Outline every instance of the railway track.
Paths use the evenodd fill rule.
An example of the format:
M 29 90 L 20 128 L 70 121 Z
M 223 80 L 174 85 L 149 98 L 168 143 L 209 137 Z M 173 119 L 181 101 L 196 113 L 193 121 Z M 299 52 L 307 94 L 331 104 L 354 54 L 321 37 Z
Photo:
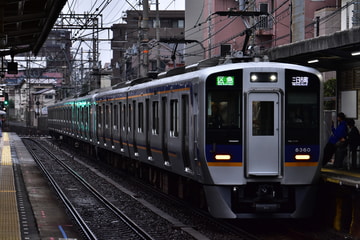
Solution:
M 95 188 L 99 191 L 101 195 L 109 199 L 118 208 L 129 214 L 134 221 L 143 228 L 155 239 L 172 239 L 177 240 L 204 239 L 255 240 L 259 239 L 239 228 L 229 225 L 222 221 L 211 217 L 208 213 L 193 207 L 185 202 L 163 193 L 146 184 L 142 181 L 138 179 L 110 168 L 103 164 L 89 160 L 89 157 L 81 157 L 71 150 L 66 148 L 62 150 L 48 141 L 44 141 L 40 140 L 45 147 L 58 155 L 65 153 L 60 162 L 68 162 L 68 164 L 77 169 L 75 173 L 88 182 L 97 182 Z M 74 187 L 66 187 L 71 193 L 76 191 Z M 129 203 L 124 199 L 129 198 Z
M 147 240 L 154 239 L 149 234 L 136 224 L 121 211 L 117 208 L 108 200 L 86 181 L 79 174 L 66 164 L 54 154 L 32 139 L 23 139 L 24 143 L 31 154 L 48 179 L 58 195 L 81 230 L 86 239 L 143 239 Z
M 49 155 L 61 155 L 63 151 L 67 154 L 61 156 L 60 162 L 71 166 L 71 171 L 76 177 L 91 183 L 98 192 L 102 197 L 110 199 L 111 205 L 125 213 L 142 229 L 148 233 L 146 237 L 150 236 L 154 239 L 179 239 L 183 240 L 194 239 L 225 239 L 238 240 L 281 239 L 301 239 L 300 235 L 305 234 L 307 239 L 323 239 L 303 231 L 299 234 L 292 231 L 292 227 L 281 221 L 275 223 L 264 221 L 264 226 L 258 222 L 238 220 L 229 221 L 213 218 L 203 211 L 193 207 L 181 200 L 162 193 L 138 179 L 117 171 L 104 164 L 89 160 L 89 157 L 84 158 L 68 148 L 62 150 L 48 141 L 41 141 L 46 147 L 40 151 L 48 152 L 43 157 L 50 159 Z M 92 239 L 91 234 L 98 231 L 98 239 L 145 239 L 138 237 L 132 237 L 125 233 L 123 238 L 119 238 L 121 233 L 115 233 L 116 237 L 107 236 L 103 235 L 108 232 L 113 232 L 114 226 L 110 219 L 97 220 L 98 215 L 110 215 L 110 213 L 103 213 L 103 206 L 91 206 L 92 200 L 86 196 L 80 195 L 79 192 L 85 192 L 80 187 L 74 186 L 63 176 L 64 168 L 55 167 L 54 160 L 41 160 L 39 161 L 52 171 L 52 178 L 60 179 L 60 191 L 66 192 L 65 203 L 69 202 L 71 213 L 71 206 L 75 205 L 73 201 L 77 202 L 74 212 L 79 211 L 86 216 L 74 217 L 78 224 L 86 223 L 83 232 L 87 232 L 87 226 L 90 230 L 88 239 Z M 105 222 L 104 226 L 100 225 L 93 230 L 89 225 L 88 221 L 94 221 L 94 225 Z M 27 147 L 32 152 L 42 147 L 35 145 Z M 50 153 L 45 149 L 51 149 Z

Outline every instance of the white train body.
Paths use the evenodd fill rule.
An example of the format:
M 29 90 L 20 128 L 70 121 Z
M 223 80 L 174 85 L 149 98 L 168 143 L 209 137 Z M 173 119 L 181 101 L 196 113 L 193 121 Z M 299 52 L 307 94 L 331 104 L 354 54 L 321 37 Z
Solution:
M 49 107 L 48 125 L 51 132 L 72 137 L 119 154 L 135 161 L 140 161 L 193 180 L 203 185 L 209 211 L 214 217 L 223 218 L 285 217 L 294 218 L 307 216 L 311 213 L 317 186 L 323 142 L 321 126 L 322 120 L 322 80 L 320 74 L 313 69 L 296 65 L 266 62 L 251 62 L 226 64 L 144 82 L 132 82 L 116 89 L 101 92 L 79 98 L 65 100 Z

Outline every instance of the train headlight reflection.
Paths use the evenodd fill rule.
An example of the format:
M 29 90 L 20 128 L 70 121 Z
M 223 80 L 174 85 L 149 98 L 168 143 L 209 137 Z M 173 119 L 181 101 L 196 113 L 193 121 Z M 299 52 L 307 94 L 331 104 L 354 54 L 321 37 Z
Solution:
M 232 160 L 231 159 L 231 155 L 229 154 L 216 154 L 215 156 L 215 160 L 224 161 Z
M 295 159 L 298 160 L 310 160 L 310 155 L 308 154 L 297 154 L 299 155 L 295 155 Z

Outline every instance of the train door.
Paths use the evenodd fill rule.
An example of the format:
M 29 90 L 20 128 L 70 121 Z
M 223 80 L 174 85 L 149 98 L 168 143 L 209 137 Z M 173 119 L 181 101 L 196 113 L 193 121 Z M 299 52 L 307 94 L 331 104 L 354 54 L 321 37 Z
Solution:
M 168 115 L 167 110 L 167 99 L 166 97 L 162 97 L 161 102 L 161 114 L 162 118 L 161 121 L 162 125 L 161 138 L 161 143 L 162 151 L 163 155 L 162 155 L 164 162 L 165 165 L 169 165 L 170 164 L 168 148 L 168 140 L 169 142 L 168 136 L 168 132 L 167 119 Z
M 150 118 L 150 100 L 148 99 L 146 99 L 145 104 L 145 138 L 146 146 L 147 158 L 148 160 L 152 160 L 151 143 L 151 135 Z
M 250 92 L 248 95 L 246 122 L 247 120 L 246 149 L 245 153 L 246 155 L 246 166 L 247 176 L 279 176 L 281 168 L 281 147 L 280 140 L 281 132 L 280 123 L 281 119 L 280 114 L 280 94 L 276 92 Z
M 182 153 L 184 163 L 184 167 L 185 171 L 192 171 L 192 169 L 190 159 L 190 153 L 189 132 L 189 121 L 190 117 L 189 112 L 189 100 L 187 95 L 182 95 L 182 100 L 181 123 L 182 127 L 181 125 Z

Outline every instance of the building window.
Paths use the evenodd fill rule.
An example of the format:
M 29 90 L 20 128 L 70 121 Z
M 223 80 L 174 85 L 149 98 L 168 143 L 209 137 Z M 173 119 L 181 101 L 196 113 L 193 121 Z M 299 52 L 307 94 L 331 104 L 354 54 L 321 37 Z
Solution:
M 173 27 L 172 24 L 172 20 L 170 19 L 160 19 L 160 24 L 162 28 L 169 28 Z
M 184 28 L 185 26 L 185 21 L 183 19 L 179 19 L 181 20 L 178 20 L 178 28 Z

